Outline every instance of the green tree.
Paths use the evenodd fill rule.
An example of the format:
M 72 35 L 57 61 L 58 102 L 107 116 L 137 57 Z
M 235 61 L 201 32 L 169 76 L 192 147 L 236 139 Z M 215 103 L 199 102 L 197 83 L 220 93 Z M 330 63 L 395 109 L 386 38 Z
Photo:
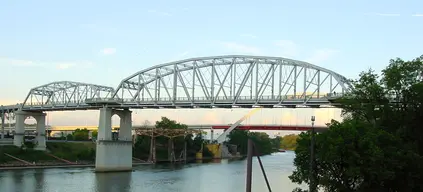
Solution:
M 174 120 L 170 120 L 170 119 L 166 117 L 162 117 L 161 120 L 162 121 L 156 121 L 155 127 L 157 128 L 164 129 L 187 129 L 188 127 L 187 125 L 178 123 Z
M 263 132 L 250 132 L 246 130 L 240 130 L 234 129 L 228 136 L 229 140 L 227 143 L 232 144 L 237 146 L 237 149 L 240 154 L 247 154 L 248 146 L 247 146 L 249 137 L 254 142 L 257 149 L 260 154 L 258 155 L 265 155 L 270 154 L 275 151 L 273 146 L 272 144 L 272 140 L 269 136 L 269 135 Z
M 81 129 L 77 128 L 79 129 L 77 129 L 72 133 L 73 137 L 73 139 L 77 141 L 81 141 L 88 140 L 89 134 L 89 130 L 85 129 L 87 128 Z
M 358 80 L 351 81 L 353 88 L 350 94 L 335 101 L 341 104 L 343 114 L 346 119 L 342 122 L 333 122 L 329 126 L 329 130 L 316 136 L 316 175 L 319 187 L 323 188 L 329 191 L 419 191 L 423 190 L 423 170 L 420 163 L 423 159 L 423 130 L 421 126 L 423 115 L 423 111 L 421 107 L 423 100 L 423 86 L 422 82 L 423 66 L 423 56 L 409 61 L 398 59 L 390 60 L 389 66 L 382 71 L 381 78 L 371 70 L 361 73 Z M 294 161 L 296 169 L 291 177 L 292 181 L 299 183 L 308 183 L 309 169 L 309 155 L 310 133 L 303 133 L 298 140 L 297 155 Z
M 204 140 L 200 134 L 195 136 L 191 134 L 187 134 L 184 138 L 183 136 L 173 138 L 174 147 L 175 151 L 175 155 L 179 157 L 185 146 L 185 141 L 187 145 L 187 158 L 194 159 L 197 152 L 199 152 L 204 142 Z M 147 159 L 150 152 L 150 148 L 151 136 L 138 136 L 137 141 L 134 146 L 133 150 L 134 156 L 143 159 Z M 160 121 L 156 121 L 155 125 L 156 129 L 188 129 L 187 125 L 179 123 L 166 117 L 162 117 Z M 167 155 L 168 145 L 169 138 L 162 136 L 158 136 L 156 139 L 156 154 L 158 159 L 167 159 Z M 203 148 L 203 157 L 211 157 L 212 155 L 207 148 Z M 148 123 L 146 120 L 145 129 Z
M 276 152 L 277 151 L 282 147 L 280 147 L 282 139 L 282 138 L 278 136 L 276 137 L 272 139 L 271 138 L 272 150 Z
M 272 153 L 273 152 L 274 152 L 272 145 L 271 140 L 268 134 L 263 132 L 250 132 L 249 135 L 250 139 L 254 142 L 258 153 L 260 153 L 256 155 L 267 155 Z
M 237 149 L 240 154 L 247 154 L 248 146 L 247 147 L 248 141 L 249 131 L 245 130 L 240 130 L 236 129 L 231 132 L 230 132 L 227 137 L 229 138 L 228 144 L 229 143 L 237 146 Z
M 69 134 L 66 136 L 66 140 L 73 140 L 74 139 L 72 134 Z
M 316 163 L 315 167 L 317 180 L 320 187 L 327 191 L 363 191 L 375 189 L 388 191 L 392 188 L 387 184 L 379 185 L 392 178 L 398 167 L 404 166 L 406 162 L 391 161 L 399 156 L 396 151 L 401 141 L 389 133 L 381 129 L 375 128 L 368 123 L 360 120 L 350 119 L 346 119 L 342 122 L 332 121 L 327 131 L 321 134 L 316 134 Z M 295 151 L 296 155 L 294 162 L 296 169 L 290 177 L 292 181 L 300 184 L 304 182 L 309 184 L 309 170 L 311 136 L 310 132 L 300 134 L 298 141 L 298 146 Z
M 98 130 L 94 130 L 93 132 L 92 130 L 92 138 L 97 138 L 98 136 Z
M 295 150 L 297 145 L 297 141 L 298 135 L 294 134 L 288 134 L 290 135 L 286 135 L 281 138 L 280 144 L 280 148 L 286 149 L 289 150 Z

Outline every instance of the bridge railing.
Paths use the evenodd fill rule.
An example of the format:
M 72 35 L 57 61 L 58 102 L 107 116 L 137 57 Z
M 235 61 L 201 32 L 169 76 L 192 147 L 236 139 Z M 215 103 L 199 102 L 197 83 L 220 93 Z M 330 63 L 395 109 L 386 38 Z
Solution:
M 143 102 L 144 103 L 149 103 L 151 104 L 159 101 L 167 103 L 178 102 L 192 102 L 191 98 L 185 97 L 176 97 L 176 99 L 166 97 L 162 98 L 155 99 L 149 98 L 143 98 L 135 100 L 131 99 L 104 98 L 98 98 L 86 99 L 85 102 L 79 102 L 65 101 L 49 103 L 36 102 L 24 104 L 24 108 L 50 108 L 57 107 L 57 108 L 64 107 L 62 108 L 71 107 L 85 107 L 90 106 L 89 103 L 100 103 L 109 102 L 115 104 L 126 104 Z M 327 93 L 329 94 L 313 95 L 285 95 L 281 96 L 275 95 L 260 96 L 259 98 L 248 96 L 242 96 L 238 97 L 236 101 L 254 101 L 259 100 L 266 101 L 285 101 L 283 100 L 306 101 L 316 99 L 320 99 L 325 100 L 338 98 L 346 95 L 342 93 Z M 215 98 L 205 97 L 194 97 L 194 101 L 199 102 L 203 101 L 206 102 L 216 101 L 221 102 L 233 102 L 236 98 L 233 96 L 220 96 Z M 14 110 L 19 109 L 23 106 L 23 103 L 19 103 L 15 105 L 0 106 L 0 111 Z M 387 96 L 391 102 L 395 102 L 399 99 L 394 95 L 390 94 Z
M 136 100 L 130 99 L 104 98 L 98 98 L 86 99 L 85 102 L 75 101 L 64 101 L 48 103 L 38 102 L 34 102 L 25 104 L 24 108 L 54 107 L 76 107 L 80 106 L 83 107 L 88 105 L 88 103 L 101 103 L 107 102 L 123 104 L 125 103 L 142 102 L 151 102 L 151 103 L 159 101 L 164 102 L 184 101 L 188 102 L 192 101 L 191 98 L 185 97 L 176 97 L 176 99 L 166 97 L 156 99 L 148 98 L 141 98 Z M 237 99 L 238 101 L 244 101 L 267 100 L 277 101 L 290 100 L 300 100 L 319 99 L 323 99 L 336 98 L 344 95 L 341 93 L 328 93 L 330 94 L 314 95 L 277 95 L 270 96 L 272 95 L 261 96 L 257 98 L 249 96 L 239 96 Z M 194 101 L 232 101 L 236 99 L 235 96 L 220 96 L 215 98 L 205 97 L 194 97 Z M 23 104 L 19 103 L 20 104 L 6 106 L 2 107 L 5 109 L 9 109 L 13 108 L 20 109 Z
M 91 102 L 100 101 L 111 101 L 111 98 L 94 98 L 92 99 L 87 99 L 83 102 L 77 101 L 58 101 L 46 103 L 40 102 L 31 102 L 26 104 L 25 106 L 31 107 L 44 106 L 72 106 L 87 105 L 87 102 L 93 101 Z M 114 98 L 113 100 L 115 100 Z
M 285 95 L 281 96 L 277 95 L 273 95 L 261 96 L 257 98 L 254 96 L 239 96 L 237 99 L 239 101 L 263 100 L 294 100 L 299 99 L 303 100 L 312 99 L 324 99 L 340 97 L 344 94 L 338 93 L 334 93 L 336 94 L 324 94 L 317 96 L 319 95 Z M 123 99 L 123 102 L 141 102 L 168 101 L 170 102 L 175 101 L 191 101 L 192 99 L 188 97 L 177 97 L 175 98 L 164 97 L 160 98 L 156 98 L 158 99 L 150 98 L 140 98 L 135 100 L 133 99 L 129 99 L 127 98 Z M 237 98 L 233 96 L 219 96 L 217 97 L 193 97 L 194 102 L 195 101 L 208 101 L 212 100 L 221 101 L 232 101 L 236 99 Z
M 6 111 L 10 110 L 19 109 L 22 105 L 22 103 L 17 103 L 19 104 L 11 105 L 7 105 L 5 106 L 1 105 L 0 107 L 0 111 L 4 111 L 2 110 Z
M 184 102 L 184 101 L 188 102 L 192 101 L 191 98 L 185 97 L 176 97 L 176 99 L 166 97 L 156 99 L 148 98 L 141 98 L 136 100 L 130 99 L 104 98 L 98 98 L 86 99 L 85 102 L 75 101 L 63 101 L 57 102 L 57 101 L 49 103 L 37 102 L 28 103 L 24 105 L 24 108 L 29 108 L 52 107 L 76 107 L 80 106 L 82 107 L 87 106 L 91 103 L 101 103 L 108 102 L 122 104 L 126 103 L 141 102 L 153 103 L 158 101 L 170 103 L 176 101 Z M 226 101 L 231 102 L 236 99 L 239 101 L 243 101 L 268 100 L 274 101 L 293 100 L 302 100 L 321 99 L 325 99 L 336 98 L 344 95 L 341 93 L 328 93 L 330 94 L 314 95 L 282 95 L 284 96 L 276 95 L 270 96 L 272 95 L 261 96 L 257 98 L 249 96 L 240 96 L 237 98 L 233 96 L 220 96 L 215 98 L 205 97 L 194 97 L 194 101 L 219 101 L 223 102 Z M 12 107 L 20 108 L 24 104 L 20 103 L 20 104 L 8 106 L 5 106 L 5 108 L 14 108 Z
M 90 103 L 105 102 L 113 102 L 120 103 L 124 101 L 123 99 L 113 98 L 93 98 L 91 99 L 87 99 L 86 98 L 85 103 Z

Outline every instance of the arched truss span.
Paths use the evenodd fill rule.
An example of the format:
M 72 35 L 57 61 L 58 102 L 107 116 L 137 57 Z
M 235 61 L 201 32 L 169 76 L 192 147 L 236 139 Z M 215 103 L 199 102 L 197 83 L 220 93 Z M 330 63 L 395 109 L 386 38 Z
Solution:
M 47 84 L 33 88 L 29 92 L 27 96 L 21 106 L 21 108 L 30 109 L 31 107 L 48 108 L 57 108 L 78 107 L 81 105 L 85 105 L 85 100 L 97 98 L 98 99 L 110 98 L 114 92 L 114 88 L 110 87 L 92 84 L 76 82 L 68 81 L 58 81 Z
M 158 65 L 138 72 L 122 80 L 112 98 L 124 99 L 125 103 L 130 102 L 140 103 L 144 105 L 147 103 L 157 105 L 182 105 L 182 103 L 193 105 L 209 105 L 213 106 L 222 105 L 274 105 L 287 105 L 293 102 L 297 104 L 310 104 L 314 102 L 327 102 L 327 94 L 341 94 L 349 89 L 349 85 L 345 77 L 330 70 L 305 62 L 284 58 L 274 57 L 233 55 L 223 56 L 194 58 Z

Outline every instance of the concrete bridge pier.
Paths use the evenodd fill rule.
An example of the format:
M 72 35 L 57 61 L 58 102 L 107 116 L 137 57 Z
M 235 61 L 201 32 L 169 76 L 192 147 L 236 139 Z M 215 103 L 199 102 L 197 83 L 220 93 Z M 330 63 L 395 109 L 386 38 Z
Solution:
M 1 115 L 0 119 L 1 117 L 1 138 L 0 139 L 4 139 L 5 131 L 5 126 L 4 128 L 5 124 L 4 126 L 5 122 L 5 115 L 2 111 Z
M 32 116 L 36 119 L 37 123 L 36 129 L 37 133 L 36 138 L 36 145 L 34 149 L 37 150 L 46 150 L 46 123 L 45 125 L 46 119 L 46 113 L 41 113 L 38 115 Z
M 132 137 L 131 133 L 132 129 L 132 112 L 128 110 L 114 110 L 110 108 L 104 107 L 100 109 L 99 126 L 97 143 L 96 150 L 96 157 L 95 170 L 98 172 L 127 171 L 132 171 Z M 120 125 L 119 136 L 117 140 L 112 139 L 112 126 L 111 117 L 116 114 L 120 117 Z
M 25 128 L 25 124 L 24 124 L 27 117 L 34 117 L 37 123 L 36 129 L 37 133 L 35 140 L 36 141 L 35 150 L 46 150 L 46 144 L 45 133 L 46 127 L 45 123 L 46 113 L 38 112 L 16 111 L 15 114 L 15 127 L 14 142 L 13 140 L 14 145 L 20 147 L 22 146 L 24 142 Z

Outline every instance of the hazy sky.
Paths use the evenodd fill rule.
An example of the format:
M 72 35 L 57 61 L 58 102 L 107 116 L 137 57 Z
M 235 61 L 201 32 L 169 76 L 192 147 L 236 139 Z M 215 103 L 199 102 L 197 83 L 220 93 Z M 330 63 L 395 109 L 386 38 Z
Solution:
M 116 87 L 121 79 L 148 67 L 166 62 L 193 57 L 233 54 L 244 54 L 288 57 L 309 62 L 330 69 L 350 78 L 356 77 L 359 72 L 371 67 L 379 71 L 386 65 L 390 58 L 399 57 L 410 59 L 422 54 L 423 36 L 423 1 L 361 0 L 353 0 L 287 1 L 283 0 L 265 1 L 179 1 L 124 1 L 93 0 L 87 1 L 17 0 L 0 2 L 0 71 L 2 75 L 0 97 L 0 104 L 11 104 L 23 101 L 30 88 L 53 81 L 66 80 L 94 83 Z M 163 115 L 178 117 L 182 114 L 190 114 L 190 118 L 177 117 L 186 122 L 197 121 L 218 122 L 233 121 L 243 115 L 219 111 L 184 111 L 146 110 L 135 114 L 137 120 L 155 119 Z M 97 111 L 65 113 L 61 112 L 49 114 L 52 122 L 59 124 L 72 124 L 97 123 Z M 297 124 L 302 124 L 314 111 L 310 110 L 300 113 L 287 110 L 282 114 L 289 114 Z M 257 121 L 280 122 L 288 117 L 277 116 L 275 110 L 263 114 Z M 326 113 L 337 114 L 338 112 L 331 111 Z

